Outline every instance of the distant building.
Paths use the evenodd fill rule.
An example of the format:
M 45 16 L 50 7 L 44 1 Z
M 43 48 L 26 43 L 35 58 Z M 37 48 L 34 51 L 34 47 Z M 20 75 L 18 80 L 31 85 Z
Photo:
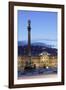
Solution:
M 35 65 L 37 69 L 38 68 L 43 67 L 43 68 L 50 67 L 57 67 L 57 56 L 50 55 L 49 53 L 45 52 L 41 53 L 40 55 L 36 56 L 31 56 L 31 61 L 32 65 Z M 18 56 L 18 70 L 24 70 L 26 63 L 28 60 L 28 56 Z

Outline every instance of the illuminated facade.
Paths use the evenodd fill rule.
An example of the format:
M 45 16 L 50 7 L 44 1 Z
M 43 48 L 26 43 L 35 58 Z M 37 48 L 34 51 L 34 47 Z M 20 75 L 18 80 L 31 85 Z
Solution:
M 31 62 L 33 66 L 34 64 L 36 68 L 37 68 L 44 67 L 42 68 L 51 67 L 57 67 L 57 56 L 55 56 L 51 55 L 46 52 L 41 53 L 39 56 L 31 56 Z M 26 62 L 28 59 L 27 58 L 29 57 L 25 56 L 19 56 L 18 59 L 18 70 L 24 70 Z

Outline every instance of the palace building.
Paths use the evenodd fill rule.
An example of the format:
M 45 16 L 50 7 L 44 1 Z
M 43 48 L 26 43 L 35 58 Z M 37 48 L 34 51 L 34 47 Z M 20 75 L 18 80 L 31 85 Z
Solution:
M 31 56 L 31 62 L 33 66 L 34 64 L 36 68 L 40 68 L 40 67 L 44 68 L 49 67 L 57 67 L 57 56 L 53 56 L 47 53 L 48 52 L 43 53 L 45 52 L 42 53 L 38 56 Z M 26 63 L 26 62 L 28 58 L 27 56 L 18 56 L 18 69 L 20 70 L 24 70 Z

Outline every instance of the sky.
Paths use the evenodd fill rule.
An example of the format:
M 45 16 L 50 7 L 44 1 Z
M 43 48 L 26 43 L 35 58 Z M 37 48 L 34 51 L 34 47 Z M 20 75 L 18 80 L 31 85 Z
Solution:
M 57 12 L 52 12 L 42 11 L 44 12 L 40 11 L 30 11 L 18 10 L 18 18 L 17 16 L 18 20 L 17 18 L 18 22 L 18 26 L 17 24 L 18 30 L 18 41 L 27 41 L 28 39 L 28 29 L 27 31 L 28 21 L 30 18 L 31 22 L 31 42 L 41 42 L 53 45 L 57 46 Z

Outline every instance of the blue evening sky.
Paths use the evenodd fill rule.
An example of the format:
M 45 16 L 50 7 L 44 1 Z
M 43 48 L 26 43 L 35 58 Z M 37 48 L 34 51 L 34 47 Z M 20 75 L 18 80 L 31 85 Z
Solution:
M 27 41 L 28 39 L 28 30 L 27 32 L 28 19 L 32 20 L 31 21 L 31 41 L 34 42 L 41 42 L 53 45 L 57 46 L 57 12 L 50 12 L 42 11 L 44 12 L 40 11 L 30 11 L 18 10 L 18 27 L 17 25 L 18 29 L 18 41 Z

